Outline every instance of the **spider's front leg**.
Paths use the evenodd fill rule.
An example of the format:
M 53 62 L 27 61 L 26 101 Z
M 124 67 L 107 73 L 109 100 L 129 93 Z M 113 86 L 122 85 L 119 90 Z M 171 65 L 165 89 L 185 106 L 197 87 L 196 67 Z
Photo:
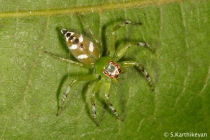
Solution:
M 105 99 L 106 103 L 109 107 L 115 116 L 122 121 L 124 120 L 119 116 L 119 115 L 115 108 L 113 106 L 109 99 L 110 87 L 110 83 L 106 83 L 104 84 L 105 88 Z
M 91 99 L 92 110 L 92 114 L 95 122 L 98 127 L 98 124 L 96 112 L 95 98 L 95 94 L 98 92 L 102 85 L 103 84 L 101 80 L 98 81 L 94 83 L 93 82 L 94 86 L 91 92 L 91 97 L 90 101 Z
M 134 61 L 123 61 L 122 63 L 121 61 L 121 66 L 124 67 L 130 67 L 134 66 L 139 70 L 141 71 L 144 76 L 145 76 L 150 86 L 150 88 L 153 92 L 154 91 L 154 87 L 150 76 L 149 73 L 145 70 L 143 65 Z
M 105 95 L 105 99 L 106 103 L 113 113 L 117 118 L 123 121 L 123 119 L 121 119 L 121 118 L 118 114 L 116 110 L 113 106 L 111 102 L 109 100 L 110 87 L 110 83 L 104 83 L 104 81 L 100 80 L 96 82 L 95 81 L 94 86 L 91 92 L 91 97 L 90 101 L 91 99 L 92 110 L 92 114 L 95 122 L 98 127 L 97 115 L 96 110 L 95 98 L 95 94 L 98 92 L 102 85 L 103 83 Z

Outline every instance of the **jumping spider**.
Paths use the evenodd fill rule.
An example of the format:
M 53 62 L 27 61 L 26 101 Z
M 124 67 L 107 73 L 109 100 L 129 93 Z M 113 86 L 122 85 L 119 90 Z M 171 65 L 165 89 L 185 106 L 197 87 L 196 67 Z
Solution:
M 131 21 L 127 20 L 126 21 L 114 27 L 110 35 L 111 39 L 111 46 L 107 48 L 108 52 L 106 56 L 102 56 L 102 51 L 100 50 L 101 44 L 98 40 L 94 38 L 92 40 L 81 34 L 74 32 L 69 31 L 65 29 L 61 29 L 61 33 L 64 35 L 66 42 L 68 48 L 73 55 L 78 61 L 74 61 L 69 59 L 62 58 L 52 53 L 46 51 L 44 52 L 48 54 L 63 61 L 73 64 L 77 65 L 81 67 L 93 70 L 93 73 L 89 75 L 82 75 L 72 81 L 64 93 L 63 97 L 61 101 L 61 106 L 58 102 L 58 106 L 57 115 L 58 115 L 66 98 L 70 91 L 73 85 L 79 81 L 93 81 L 93 88 L 91 92 L 91 96 L 92 114 L 95 122 L 98 126 L 97 120 L 95 100 L 95 95 L 99 90 L 102 85 L 105 86 L 105 100 L 108 106 L 116 117 L 121 120 L 122 120 L 115 108 L 112 104 L 109 99 L 110 88 L 112 80 L 116 80 L 120 73 L 122 68 L 131 67 L 136 67 L 140 71 L 141 71 L 146 78 L 150 86 L 151 90 L 154 90 L 154 85 L 153 87 L 152 81 L 148 73 L 144 68 L 144 66 L 139 63 L 135 61 L 119 61 L 124 55 L 131 46 L 136 46 L 145 47 L 149 49 L 153 52 L 152 48 L 148 44 L 144 42 L 127 42 L 125 46 L 118 51 L 115 50 L 116 33 L 120 28 L 130 24 L 131 25 L 141 25 L 141 23 L 135 23 Z M 91 34 L 94 36 L 92 32 L 89 28 Z

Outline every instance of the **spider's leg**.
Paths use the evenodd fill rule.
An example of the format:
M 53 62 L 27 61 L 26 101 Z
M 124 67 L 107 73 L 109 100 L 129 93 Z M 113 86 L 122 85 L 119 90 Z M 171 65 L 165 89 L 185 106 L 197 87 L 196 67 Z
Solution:
M 119 29 L 122 27 L 123 27 L 129 24 L 136 25 L 141 25 L 141 23 L 135 23 L 131 21 L 127 20 L 126 21 L 120 24 L 116 25 L 113 29 L 111 33 L 111 45 L 109 49 L 108 47 L 109 54 L 112 58 L 113 57 L 115 53 L 115 47 L 116 37 L 116 33 L 118 30 Z
M 110 83 L 106 83 L 104 84 L 105 88 L 105 99 L 106 103 L 109 107 L 115 116 L 122 121 L 124 119 L 121 118 L 116 110 L 112 104 L 109 99 L 110 89 Z
M 131 46 L 138 46 L 148 48 L 151 52 L 155 52 L 154 51 L 150 46 L 150 45 L 145 42 L 127 42 L 126 45 L 121 48 L 120 48 L 118 52 L 116 52 L 117 61 L 122 58 L 127 51 Z
M 60 93 L 57 94 L 57 107 L 58 105 L 57 110 L 57 115 L 56 113 L 57 117 L 60 113 L 60 111 L 61 111 L 66 98 L 67 98 L 68 95 L 71 89 L 74 84 L 80 81 L 89 81 L 94 80 L 98 78 L 98 75 L 83 75 L 79 76 L 76 76 L 74 79 L 69 85 L 65 91 L 61 100 L 61 104 L 59 104 L 59 97 Z
M 98 125 L 96 111 L 95 99 L 95 95 L 99 90 L 103 83 L 100 79 L 99 81 L 98 81 L 94 83 L 93 82 L 94 86 L 91 92 L 91 97 L 90 101 L 91 99 L 92 110 L 92 114 L 95 122 L 98 127 Z
M 150 76 L 148 72 L 145 70 L 143 65 L 134 61 L 124 61 L 120 63 L 122 67 L 129 67 L 134 66 L 143 73 L 143 74 L 146 78 L 150 86 L 150 88 L 153 92 L 154 88 L 154 87 Z
M 62 61 L 67 62 L 71 64 L 72 64 L 86 68 L 89 68 L 89 66 L 87 66 L 79 62 L 78 62 L 68 59 L 57 56 L 57 55 L 47 51 L 45 51 L 43 52 L 49 55 Z
M 85 21 L 83 16 L 78 13 L 76 14 L 78 18 L 78 19 L 84 23 L 85 23 L 86 28 L 87 28 L 92 36 L 93 40 L 94 38 L 95 43 L 97 43 L 97 44 L 100 48 L 101 49 L 103 48 L 101 47 L 102 45 L 99 41 L 98 39 L 94 34 L 89 24 Z

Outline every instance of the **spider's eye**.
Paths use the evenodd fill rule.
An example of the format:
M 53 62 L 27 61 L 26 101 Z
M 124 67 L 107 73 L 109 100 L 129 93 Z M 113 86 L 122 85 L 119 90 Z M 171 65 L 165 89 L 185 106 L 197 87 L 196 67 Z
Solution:
M 117 63 L 113 61 L 109 61 L 109 63 L 108 67 L 104 70 L 104 74 L 110 78 L 117 78 L 120 72 L 121 72 L 121 68 L 120 67 Z

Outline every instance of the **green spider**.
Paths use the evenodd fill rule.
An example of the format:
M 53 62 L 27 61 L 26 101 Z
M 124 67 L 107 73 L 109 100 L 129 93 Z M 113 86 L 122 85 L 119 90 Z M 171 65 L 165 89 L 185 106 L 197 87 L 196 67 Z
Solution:
M 155 90 L 154 89 L 151 78 L 148 73 L 144 68 L 144 66 L 137 62 L 133 61 L 119 61 L 124 55 L 131 46 L 138 46 L 145 47 L 149 49 L 153 52 L 152 48 L 148 44 L 144 42 L 127 42 L 123 48 L 116 52 L 115 48 L 116 36 L 116 31 L 121 28 L 129 24 L 136 25 L 141 25 L 141 23 L 134 23 L 131 21 L 126 20 L 126 21 L 114 27 L 110 35 L 111 39 L 111 46 L 107 48 L 107 56 L 102 56 L 102 52 L 100 49 L 102 45 L 101 45 L 97 39 L 92 40 L 81 34 L 73 32 L 67 31 L 66 29 L 62 29 L 61 32 L 64 36 L 69 50 L 78 61 L 79 62 L 68 59 L 65 59 L 47 51 L 44 52 L 56 58 L 69 63 L 77 65 L 80 67 L 86 68 L 93 71 L 93 73 L 89 75 L 81 75 L 74 79 L 70 84 L 64 93 L 61 101 L 61 105 L 58 103 L 57 115 L 59 115 L 65 100 L 67 97 L 73 85 L 79 81 L 92 81 L 93 88 L 91 92 L 91 99 L 90 99 L 92 107 L 92 114 L 96 125 L 98 125 L 96 111 L 95 101 L 95 97 L 96 93 L 100 90 L 101 86 L 105 86 L 105 100 L 107 104 L 113 113 L 118 119 L 122 120 L 118 113 L 112 104 L 109 99 L 110 88 L 112 80 L 117 81 L 117 78 L 121 72 L 121 68 L 131 67 L 135 67 L 143 73 L 147 80 L 150 86 L 151 90 Z M 91 34 L 94 38 L 94 36 L 90 28 L 89 29 Z M 88 28 L 89 26 L 86 24 Z

